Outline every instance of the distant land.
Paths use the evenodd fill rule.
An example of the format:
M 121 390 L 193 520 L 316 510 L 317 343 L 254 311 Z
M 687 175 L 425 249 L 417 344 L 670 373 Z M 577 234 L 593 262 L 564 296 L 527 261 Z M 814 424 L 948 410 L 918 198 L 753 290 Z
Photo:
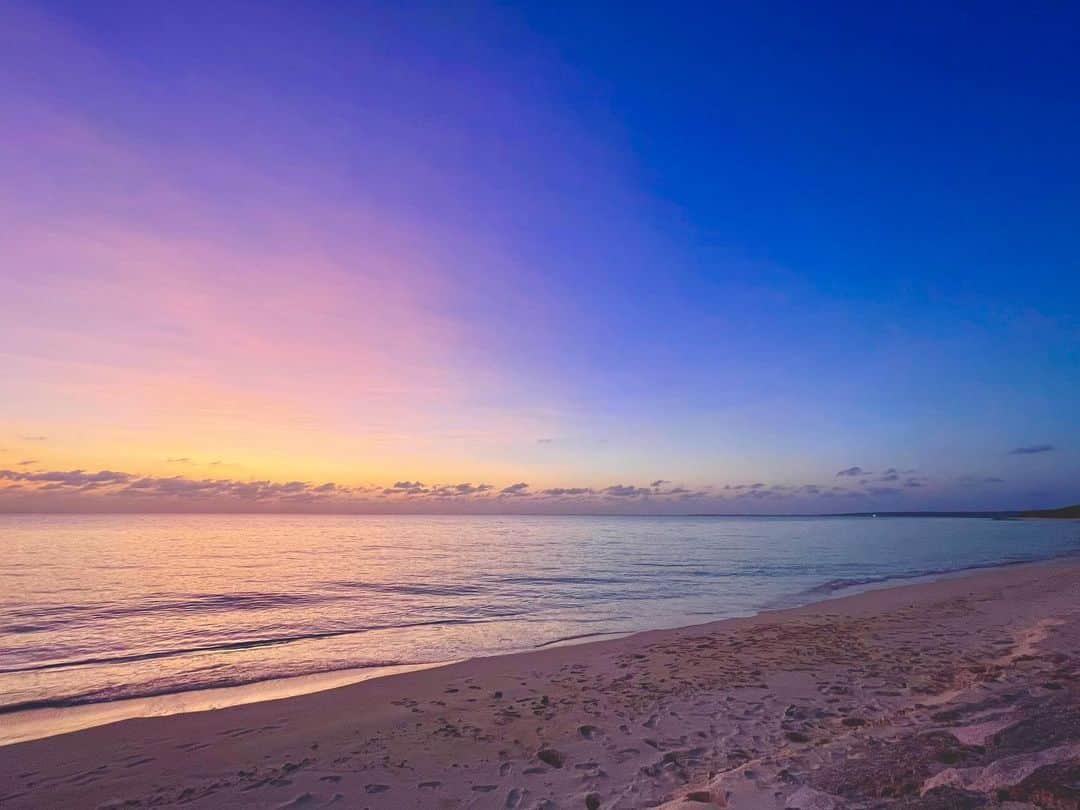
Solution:
M 1068 506 L 1062 507 L 1055 509 L 1035 510 L 1031 510 L 1019 513 L 1020 517 L 1060 518 L 1071 519 L 1080 519 L 1080 503 Z
M 1080 503 L 1053 509 L 1030 510 L 962 511 L 891 511 L 801 514 L 771 515 L 775 517 L 953 517 L 998 519 L 1033 518 L 1080 519 Z M 700 513 L 690 515 L 690 517 L 750 517 L 766 515 L 741 514 Z

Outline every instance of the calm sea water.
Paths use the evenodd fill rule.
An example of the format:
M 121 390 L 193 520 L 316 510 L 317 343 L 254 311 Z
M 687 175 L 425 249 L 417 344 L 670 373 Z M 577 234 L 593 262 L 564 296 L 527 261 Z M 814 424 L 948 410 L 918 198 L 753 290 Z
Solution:
M 342 669 L 440 661 L 534 647 L 572 638 L 688 624 L 752 613 L 766 607 L 821 598 L 843 586 L 1080 552 L 1080 523 L 1072 521 L 991 521 L 986 519 L 522 517 L 109 516 L 0 516 L 0 712 L 36 706 L 64 706 L 215 687 Z

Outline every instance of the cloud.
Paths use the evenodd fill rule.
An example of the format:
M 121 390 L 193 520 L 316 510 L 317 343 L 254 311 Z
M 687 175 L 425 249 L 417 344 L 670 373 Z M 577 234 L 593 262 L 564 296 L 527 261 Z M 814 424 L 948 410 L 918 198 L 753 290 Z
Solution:
M 970 486 L 974 486 L 986 484 L 997 484 L 1006 482 L 1002 478 L 993 476 L 986 476 L 971 474 L 958 477 L 957 482 L 963 485 Z
M 591 488 L 573 487 L 569 488 L 561 487 L 555 487 L 542 490 L 541 494 L 546 496 L 553 497 L 578 496 L 595 494 L 595 491 Z
M 230 479 L 193 479 L 182 476 L 161 477 L 145 476 L 131 481 L 124 487 L 111 493 L 117 495 L 131 495 L 147 498 L 152 497 L 201 499 L 214 498 L 225 498 L 251 502 L 305 500 L 350 492 L 331 482 L 317 485 L 302 481 L 274 482 L 266 480 L 241 481 Z
M 508 497 L 526 511 L 567 500 L 603 509 L 615 503 L 642 503 L 674 505 L 715 495 L 706 488 L 695 490 L 680 486 L 654 488 L 621 483 L 600 487 L 556 486 L 535 491 L 523 480 L 499 488 L 487 483 L 426 484 L 418 480 L 399 480 L 390 485 L 349 486 L 331 482 L 244 480 L 225 478 L 198 478 L 180 474 L 162 476 L 104 470 L 33 471 L 16 469 L 0 469 L 0 493 L 8 504 L 17 498 L 46 497 L 68 498 L 52 502 L 61 510 L 87 508 L 92 497 L 99 508 L 130 510 L 187 508 L 192 511 L 338 510 L 345 511 L 381 511 L 398 508 L 430 512 L 458 504 L 466 511 L 494 509 Z M 767 497 L 763 484 L 747 484 L 745 492 L 756 497 Z
M 836 473 L 836 477 L 858 477 L 868 475 L 871 473 L 858 466 L 852 466 Z
M 1047 444 L 1036 444 L 1025 446 L 1016 447 L 1008 452 L 1012 455 L 1028 455 L 1049 452 L 1055 449 L 1053 445 Z
M 783 484 L 766 485 L 760 482 L 749 484 L 742 484 L 726 487 L 735 493 L 734 499 L 749 499 L 758 500 L 787 498 L 797 494 L 808 494 L 805 487 L 797 487 L 793 485 Z
M 536 441 L 537 444 L 543 445 L 547 445 L 552 444 L 554 440 L 551 438 L 538 438 Z
M 780 493 L 777 493 L 770 490 L 751 490 L 744 493 L 738 497 L 756 500 L 761 500 L 782 497 Z
M 681 501 L 696 500 L 707 497 L 711 494 L 705 490 L 688 490 L 684 491 L 680 490 L 673 490 L 667 494 L 676 496 Z
M 193 463 L 191 458 L 185 457 L 171 457 L 166 459 L 166 463 L 181 464 L 189 464 Z
M 370 487 L 347 487 L 331 482 L 317 484 L 301 481 L 275 482 L 267 480 L 195 479 L 182 476 L 141 476 L 130 473 L 105 470 L 90 473 L 82 470 L 34 472 L 0 470 L 0 480 L 34 485 L 34 490 L 57 493 L 94 494 L 112 497 L 126 497 L 144 500 L 155 499 L 204 501 L 210 499 L 226 499 L 244 502 L 277 502 L 286 503 L 322 500 L 356 495 L 371 491 Z
M 433 496 L 441 498 L 470 496 L 485 493 L 493 489 L 492 485 L 488 484 L 482 484 L 474 485 L 468 482 L 456 484 L 439 486 L 431 488 L 428 493 Z
M 47 440 L 48 437 L 43 435 L 24 435 L 20 438 L 26 441 L 42 442 Z
M 440 499 L 468 497 L 482 495 L 493 490 L 493 485 L 484 483 L 480 484 L 474 484 L 467 482 L 452 484 L 446 484 L 426 485 L 419 481 L 404 480 L 395 482 L 391 487 L 381 488 L 372 488 L 372 490 L 379 490 L 381 495 L 404 497 L 414 499 L 421 498 Z
M 896 494 L 902 491 L 898 488 L 894 487 L 867 486 L 865 491 L 869 494 L 878 496 Z
M 132 474 L 105 470 L 94 473 L 90 473 L 79 469 L 68 471 L 23 472 L 10 470 L 0 470 L 0 480 L 18 481 L 38 483 L 49 485 L 53 488 L 72 487 L 94 487 L 119 484 L 127 482 L 133 477 Z
M 616 497 L 634 497 L 648 495 L 652 494 L 651 489 L 629 485 L 617 484 L 608 487 L 602 490 L 603 494 Z
M 26 459 L 18 462 L 18 466 L 28 466 L 33 465 L 37 463 L 37 459 Z
M 389 494 L 395 492 L 417 493 L 426 492 L 427 490 L 423 483 L 419 481 L 410 481 L 406 480 L 394 482 L 393 487 L 383 491 Z
M 0 469 L 0 493 L 6 496 L 3 503 L 62 509 L 106 508 L 111 511 L 130 510 L 186 509 L 192 511 L 256 511 L 431 512 L 444 511 L 481 513 L 511 508 L 525 512 L 549 512 L 572 508 L 604 511 L 672 511 L 691 511 L 690 502 L 700 503 L 699 509 L 735 505 L 791 504 L 790 511 L 798 511 L 812 500 L 826 504 L 829 500 L 897 495 L 929 485 L 925 476 L 906 475 L 897 467 L 871 477 L 859 467 L 840 482 L 802 484 L 751 482 L 691 488 L 658 478 L 642 486 L 624 483 L 590 486 L 555 485 L 535 490 L 525 481 L 496 485 L 472 482 L 428 483 L 407 478 L 386 484 L 347 485 L 334 482 L 251 480 L 223 477 L 198 477 L 184 474 L 154 475 L 111 470 L 89 471 L 81 469 L 48 471 L 12 464 L 10 469 Z M 1001 482 L 995 477 L 970 475 L 953 481 L 982 486 Z M 41 499 L 56 497 L 54 501 L 27 501 L 36 495 Z

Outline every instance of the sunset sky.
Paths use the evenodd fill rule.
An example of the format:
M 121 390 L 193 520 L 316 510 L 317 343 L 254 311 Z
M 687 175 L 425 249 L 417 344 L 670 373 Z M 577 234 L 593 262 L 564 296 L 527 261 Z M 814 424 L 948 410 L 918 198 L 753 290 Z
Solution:
M 1080 501 L 1080 20 L 1078 8 L 979 4 L 979 15 L 908 3 L 893 20 L 878 4 L 745 3 L 693 5 L 447 4 L 3 2 L 0 21 L 0 511 L 61 511 L 792 512 L 1039 507 Z

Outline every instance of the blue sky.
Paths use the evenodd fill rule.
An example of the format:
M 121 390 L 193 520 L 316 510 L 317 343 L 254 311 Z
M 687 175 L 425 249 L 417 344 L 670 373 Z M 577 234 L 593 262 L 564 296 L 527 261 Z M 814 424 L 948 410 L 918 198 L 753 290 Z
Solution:
M 889 9 L 867 4 L 506 5 L 50 3 L 9 7 L 3 61 L 9 139 L 2 206 L 10 231 L 0 290 L 12 305 L 2 336 L 0 467 L 56 472 L 109 470 L 183 480 L 332 482 L 359 494 L 423 480 L 418 508 L 505 509 L 506 503 L 432 500 L 433 486 L 489 484 L 478 496 L 524 481 L 534 490 L 587 489 L 583 502 L 536 498 L 536 511 L 788 511 L 1018 507 L 1080 500 L 1080 157 L 1079 12 L 1062 5 L 908 4 Z M 75 508 L 94 492 L 40 492 L 32 481 L 8 476 L 10 508 Z M 654 479 L 697 494 L 693 500 L 658 497 Z M 599 495 L 612 486 L 640 487 L 638 495 Z M 749 484 L 774 495 L 747 499 Z M 836 476 L 857 465 L 867 476 Z

